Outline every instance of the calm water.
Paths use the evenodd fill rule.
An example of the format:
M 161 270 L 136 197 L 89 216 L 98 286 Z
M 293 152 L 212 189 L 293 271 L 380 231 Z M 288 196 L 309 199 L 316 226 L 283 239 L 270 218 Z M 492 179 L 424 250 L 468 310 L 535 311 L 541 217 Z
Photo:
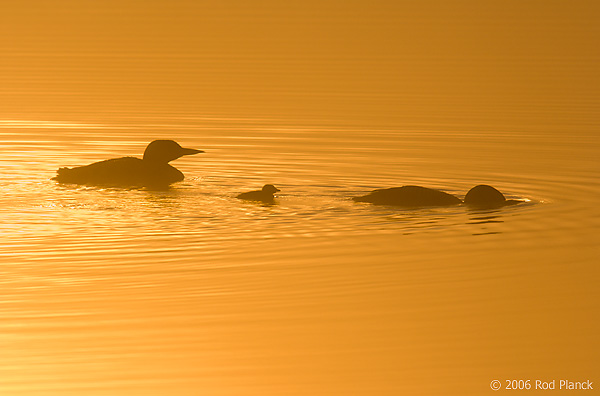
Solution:
M 335 7 L 313 5 L 316 15 L 298 7 L 215 9 L 208 13 L 184 1 L 169 9 L 154 4 L 138 15 L 134 2 L 119 9 L 75 7 L 77 3 L 62 0 L 63 8 L 26 10 L 15 4 L 7 25 L 22 30 L 15 45 L 2 40 L 5 55 L 0 116 L 0 395 L 480 395 L 489 391 L 492 379 L 566 379 L 599 383 L 600 237 L 600 146 L 597 72 L 600 61 L 588 51 L 598 45 L 597 10 L 581 2 L 569 12 L 554 6 L 536 20 L 525 6 L 517 18 L 501 7 L 426 10 L 394 8 L 386 12 L 353 3 L 340 15 Z M 187 178 L 164 192 L 60 185 L 51 180 L 58 167 L 81 165 L 117 156 L 141 156 L 148 141 L 165 137 L 206 152 L 172 162 Z M 488 183 L 525 203 L 496 210 L 476 211 L 461 207 L 408 210 L 354 203 L 350 198 L 378 188 L 415 184 L 443 190 L 462 197 L 474 184 Z M 269 182 L 282 190 L 273 206 L 235 200 L 238 193 L 259 188 Z M 45 21 L 38 33 L 25 30 L 28 17 Z M 111 21 L 112 34 L 96 36 Z M 419 35 L 418 44 L 406 39 L 411 32 Z

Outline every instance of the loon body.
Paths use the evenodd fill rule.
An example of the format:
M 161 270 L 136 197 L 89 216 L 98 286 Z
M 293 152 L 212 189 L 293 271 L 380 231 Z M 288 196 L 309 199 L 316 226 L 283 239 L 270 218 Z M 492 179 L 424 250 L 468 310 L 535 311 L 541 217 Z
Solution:
M 271 184 L 265 184 L 261 190 L 252 191 L 240 194 L 236 198 L 245 200 L 256 201 L 260 201 L 266 203 L 274 203 L 274 193 L 281 191 Z
M 116 158 L 98 162 L 85 166 L 70 168 L 60 168 L 53 180 L 63 183 L 90 185 L 125 186 L 165 186 L 184 179 L 184 174 L 168 163 L 184 155 L 189 155 L 204 152 L 196 149 L 183 148 L 173 140 L 155 140 L 147 146 L 142 159 L 131 157 Z
M 463 203 L 460 199 L 450 194 L 438 190 L 417 186 L 404 186 L 391 188 L 375 190 L 368 195 L 352 198 L 357 202 L 367 202 L 379 205 L 390 205 L 406 207 L 448 206 Z
M 453 195 L 438 190 L 417 186 L 404 186 L 391 188 L 375 190 L 364 196 L 352 198 L 357 202 L 367 202 L 379 205 L 391 205 L 412 208 L 420 207 L 443 206 L 449 206 L 461 204 L 464 202 Z M 465 195 L 464 204 L 470 207 L 477 208 L 493 208 L 515 204 L 521 202 L 517 200 L 507 200 L 502 193 L 493 187 L 486 185 L 479 185 L 474 187 Z

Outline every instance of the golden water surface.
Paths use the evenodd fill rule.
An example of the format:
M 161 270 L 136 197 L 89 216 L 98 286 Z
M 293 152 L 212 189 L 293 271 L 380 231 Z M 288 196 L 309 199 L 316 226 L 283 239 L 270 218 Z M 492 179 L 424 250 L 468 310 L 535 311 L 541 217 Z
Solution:
M 509 380 L 556 380 L 557 392 L 584 392 L 558 389 L 560 379 L 600 384 L 600 290 L 600 182 L 599 83 L 600 6 L 595 1 L 271 1 L 4 1 L 0 5 L 0 395 L 495 395 L 489 383 L 500 379 L 503 393 Z M 187 178 L 162 191 L 60 185 L 50 179 L 59 167 L 82 165 L 113 157 L 138 156 L 153 139 L 169 139 L 206 152 L 172 162 Z M 352 202 L 351 198 L 379 188 L 414 184 L 443 190 L 461 197 L 474 185 L 488 183 L 522 204 L 493 210 L 471 210 L 462 206 L 411 210 Z M 235 196 L 270 182 L 281 189 L 273 206 L 240 201 Z

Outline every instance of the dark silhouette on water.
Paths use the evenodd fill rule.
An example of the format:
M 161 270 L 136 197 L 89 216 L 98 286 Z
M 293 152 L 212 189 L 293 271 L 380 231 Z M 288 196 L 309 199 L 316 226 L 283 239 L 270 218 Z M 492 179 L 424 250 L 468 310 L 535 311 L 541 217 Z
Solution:
M 516 204 L 523 201 L 515 200 L 507 200 L 502 193 L 493 187 L 488 185 L 477 185 L 470 190 L 465 196 L 464 201 L 465 204 L 475 208 L 496 208 L 498 207 Z
M 366 202 L 378 205 L 390 205 L 411 208 L 438 206 L 449 206 L 463 204 L 463 201 L 453 195 L 438 190 L 417 186 L 405 186 L 375 190 L 364 196 L 352 198 L 357 202 Z M 464 204 L 474 208 L 493 208 L 515 204 L 521 202 L 517 200 L 506 200 L 503 194 L 493 187 L 486 185 L 479 185 L 472 188 L 466 195 L 464 200 Z
M 417 186 L 405 186 L 375 190 L 367 195 L 359 197 L 354 197 L 353 200 L 357 202 L 366 202 L 381 205 L 390 205 L 406 207 L 448 206 L 461 204 L 463 202 L 460 199 L 452 195 L 438 190 Z
M 236 198 L 253 201 L 258 201 L 266 203 L 274 203 L 274 193 L 281 191 L 271 184 L 265 184 L 261 190 L 257 190 L 243 193 L 239 194 Z
M 62 183 L 109 186 L 136 187 L 157 187 L 166 186 L 184 179 L 183 173 L 167 163 L 182 156 L 202 153 L 204 151 L 182 147 L 173 140 L 155 140 L 147 146 L 142 159 L 131 157 L 116 158 L 98 162 L 85 166 L 70 168 L 65 167 L 58 169 L 57 175 L 52 179 Z

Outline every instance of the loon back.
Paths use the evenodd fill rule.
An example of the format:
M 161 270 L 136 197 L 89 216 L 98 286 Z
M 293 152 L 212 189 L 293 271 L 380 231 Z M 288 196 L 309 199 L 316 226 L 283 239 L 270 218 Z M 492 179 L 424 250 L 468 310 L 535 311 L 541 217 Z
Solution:
M 60 168 L 54 180 L 63 183 L 90 185 L 115 186 L 126 186 L 130 187 L 139 186 L 155 186 L 166 185 L 180 181 L 184 179 L 184 174 L 169 164 L 164 164 L 154 165 L 138 158 L 130 157 L 123 157 L 94 163 L 86 166 L 71 168 Z
M 354 197 L 353 200 L 357 202 L 366 202 L 381 205 L 390 205 L 406 207 L 448 206 L 463 203 L 460 199 L 450 194 L 438 190 L 417 186 L 404 186 L 385 189 L 375 190 L 369 194 L 359 197 Z

